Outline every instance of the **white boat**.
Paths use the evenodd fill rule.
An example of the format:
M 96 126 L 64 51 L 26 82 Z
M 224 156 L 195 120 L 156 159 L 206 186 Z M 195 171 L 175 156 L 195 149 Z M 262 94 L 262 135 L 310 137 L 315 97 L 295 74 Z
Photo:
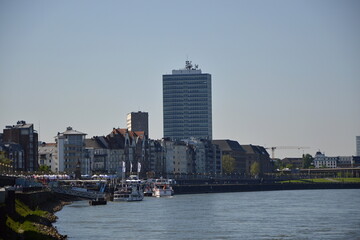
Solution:
M 156 179 L 154 184 L 153 191 L 153 196 L 157 197 L 172 196 L 174 195 L 174 191 L 171 186 L 171 183 L 173 183 L 173 180 L 160 178 L 161 179 Z
M 142 188 L 140 184 L 128 184 L 121 186 L 119 190 L 115 191 L 114 190 L 114 194 L 113 201 L 142 201 L 144 197 L 143 189 Z
M 167 197 L 172 196 L 174 195 L 174 191 L 170 185 L 166 184 L 163 185 L 157 184 L 156 183 L 153 189 L 153 196 L 158 197 Z

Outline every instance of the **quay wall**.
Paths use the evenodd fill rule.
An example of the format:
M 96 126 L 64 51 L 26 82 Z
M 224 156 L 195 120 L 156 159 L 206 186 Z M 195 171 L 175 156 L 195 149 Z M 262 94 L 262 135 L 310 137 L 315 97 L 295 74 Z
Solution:
M 10 186 L 14 186 L 15 184 L 15 179 L 17 178 L 13 177 L 5 176 L 0 175 L 0 187 Z
M 360 183 L 310 183 L 274 183 L 270 184 L 212 184 L 190 185 L 174 185 L 173 187 L 175 194 L 184 194 L 207 193 L 212 193 L 235 192 L 260 191 L 265 191 L 288 190 L 297 190 L 320 189 L 360 189 Z
M 173 185 L 173 187 L 175 194 L 185 194 L 208 193 L 238 192 L 255 191 L 265 191 L 288 190 L 295 190 L 318 189 L 360 189 L 360 183 L 268 183 L 262 184 L 208 184 L 186 185 Z M 69 201 L 78 199 L 75 197 L 67 196 L 60 194 L 55 193 L 48 191 L 38 191 L 36 192 L 26 193 L 21 193 L 17 192 L 9 196 L 8 203 L 13 203 L 16 198 L 27 204 L 30 208 L 34 209 L 45 204 L 49 202 L 57 202 L 60 200 L 67 200 Z
M 56 201 L 57 199 L 54 193 L 47 191 L 39 191 L 35 192 L 28 192 L 30 193 L 25 192 L 21 193 L 16 192 L 15 197 L 16 198 L 23 202 L 28 206 L 33 209 L 34 209 L 37 207 L 50 201 Z

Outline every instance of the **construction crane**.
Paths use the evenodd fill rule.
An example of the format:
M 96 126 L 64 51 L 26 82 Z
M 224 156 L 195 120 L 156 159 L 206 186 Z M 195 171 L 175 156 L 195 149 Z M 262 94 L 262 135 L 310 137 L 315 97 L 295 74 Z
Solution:
M 270 155 L 272 155 L 272 159 L 276 158 L 275 157 L 275 149 L 299 149 L 297 150 L 304 149 L 308 149 L 311 147 L 307 147 L 293 146 L 278 146 L 274 147 L 266 148 L 267 149 L 271 149 L 272 154 Z

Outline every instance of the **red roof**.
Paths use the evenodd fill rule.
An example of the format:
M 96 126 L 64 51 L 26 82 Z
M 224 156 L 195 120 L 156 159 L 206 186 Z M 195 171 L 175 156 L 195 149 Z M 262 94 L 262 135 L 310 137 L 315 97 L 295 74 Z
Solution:
M 119 128 L 115 129 L 115 127 L 112 132 L 114 134 L 120 134 L 124 136 L 125 136 L 127 132 L 131 138 L 140 137 L 140 139 L 144 139 L 143 138 L 145 134 L 145 132 L 143 131 L 128 131 L 128 129 L 124 128 Z

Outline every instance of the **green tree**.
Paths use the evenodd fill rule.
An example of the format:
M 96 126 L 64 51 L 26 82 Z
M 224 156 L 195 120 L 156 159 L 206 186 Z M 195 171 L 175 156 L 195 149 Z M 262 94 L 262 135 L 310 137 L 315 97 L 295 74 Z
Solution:
M 233 173 L 235 171 L 236 161 L 235 163 L 235 158 L 234 158 L 231 156 L 227 154 L 228 155 L 223 155 L 222 158 L 222 166 L 224 173 Z
M 294 165 L 289 163 L 289 164 L 286 165 L 286 168 L 290 169 L 294 169 Z
M 11 164 L 11 160 L 7 158 L 6 159 L 5 152 L 0 151 L 0 163 L 7 164 L 5 165 L 10 165 Z
M 282 161 L 280 159 L 276 159 L 275 163 L 274 161 L 274 166 L 275 170 L 278 169 L 280 170 L 284 168 Z
M 45 165 L 40 165 L 38 170 L 42 172 L 50 172 L 51 170 L 49 166 Z
M 3 172 L 7 172 L 12 171 L 12 161 L 5 156 L 5 152 L 0 151 L 0 173 Z
M 305 154 L 307 155 L 303 155 L 303 168 L 310 168 L 312 166 L 314 158 L 309 154 Z
M 253 162 L 250 168 L 250 172 L 252 176 L 258 177 L 260 172 L 260 166 L 259 162 Z

